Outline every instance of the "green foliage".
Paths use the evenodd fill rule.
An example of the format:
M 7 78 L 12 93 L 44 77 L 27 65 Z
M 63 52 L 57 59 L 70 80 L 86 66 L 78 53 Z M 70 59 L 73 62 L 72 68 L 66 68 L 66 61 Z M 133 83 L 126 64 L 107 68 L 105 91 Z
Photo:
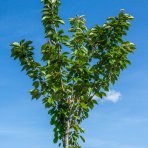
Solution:
M 33 89 L 29 91 L 33 99 L 42 99 L 45 106 L 49 110 L 48 113 L 51 117 L 50 125 L 54 125 L 54 143 L 60 142 L 59 145 L 64 144 L 65 137 L 67 130 L 69 135 L 69 147 L 74 148 L 80 147 L 78 141 L 79 137 L 85 143 L 85 139 L 81 136 L 84 132 L 80 125 L 84 119 L 88 118 L 89 112 L 98 102 L 92 98 L 96 96 L 100 98 L 104 97 L 109 89 L 110 83 L 114 84 L 118 78 L 121 71 L 125 69 L 130 62 L 126 56 L 134 51 L 135 47 L 131 42 L 123 40 L 123 37 L 126 33 L 130 25 L 129 21 L 133 19 L 133 17 L 127 14 L 122 9 L 117 17 L 109 17 L 106 23 L 102 26 L 97 25 L 89 29 L 86 28 L 84 16 L 77 16 L 74 18 L 70 18 L 69 21 L 71 26 L 69 30 L 72 36 L 67 36 L 62 28 L 64 21 L 59 16 L 59 12 L 60 0 L 41 0 L 44 5 L 42 13 L 43 13 L 42 20 L 45 31 L 45 37 L 49 40 L 41 46 L 42 62 L 35 62 L 33 55 L 34 55 L 32 41 L 27 41 L 23 40 L 18 43 L 16 42 L 12 43 L 12 57 L 20 61 L 22 68 L 33 81 Z M 63 45 L 71 49 L 71 53 L 62 51 Z M 71 125 L 68 129 L 67 122 Z

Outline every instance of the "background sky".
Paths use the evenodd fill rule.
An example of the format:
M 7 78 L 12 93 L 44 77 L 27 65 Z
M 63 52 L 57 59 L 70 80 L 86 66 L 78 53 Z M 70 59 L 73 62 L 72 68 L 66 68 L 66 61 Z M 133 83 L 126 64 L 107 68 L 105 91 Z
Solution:
M 68 27 L 68 18 L 73 17 L 77 14 L 86 16 L 87 22 L 87 26 L 91 27 L 99 23 L 101 26 L 109 16 L 114 16 L 123 8 L 135 17 L 128 35 L 127 39 L 135 43 L 137 48 L 134 54 L 130 55 L 129 57 L 132 63 L 127 70 L 123 71 L 117 83 L 111 89 L 111 91 L 106 99 L 97 106 L 95 108 L 91 113 L 89 118 L 83 124 L 85 131 L 86 143 L 81 145 L 84 148 L 148 148 L 148 69 L 148 51 L 147 47 L 148 41 L 148 1 L 146 0 L 101 0 L 62 0 L 62 5 L 60 11 L 62 17 L 66 23 L 66 30 Z M 41 13 L 42 6 L 39 0 L 4 0 L 0 6 L 0 148 L 56 148 L 59 146 L 51 144 L 53 136 L 52 127 L 49 123 L 50 119 L 44 107 L 40 101 L 32 101 L 28 91 L 32 88 L 30 79 L 25 74 L 25 72 L 20 72 L 21 68 L 18 61 L 14 61 L 10 56 L 10 43 L 14 41 L 18 41 L 22 39 L 33 40 L 36 54 L 38 59 L 41 44 L 44 43 L 44 34 L 43 27 L 41 23 Z

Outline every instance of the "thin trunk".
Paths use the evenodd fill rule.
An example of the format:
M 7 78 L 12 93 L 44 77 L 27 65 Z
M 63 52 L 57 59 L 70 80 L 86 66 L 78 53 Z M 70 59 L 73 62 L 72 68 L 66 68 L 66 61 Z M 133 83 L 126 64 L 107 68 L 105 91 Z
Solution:
M 64 142 L 64 148 L 68 148 L 69 146 L 69 140 L 70 126 L 70 122 L 69 119 L 66 123 L 67 127 L 65 128 L 67 128 L 65 133 Z

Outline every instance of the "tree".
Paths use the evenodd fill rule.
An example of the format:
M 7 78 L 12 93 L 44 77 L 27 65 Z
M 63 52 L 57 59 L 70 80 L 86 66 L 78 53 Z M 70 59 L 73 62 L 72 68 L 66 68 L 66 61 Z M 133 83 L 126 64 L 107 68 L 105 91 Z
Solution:
M 134 18 L 130 15 L 121 10 L 117 17 L 109 17 L 106 23 L 102 26 L 97 25 L 89 29 L 86 28 L 84 16 L 77 16 L 74 18 L 70 18 L 69 21 L 71 26 L 69 30 L 71 35 L 67 36 L 62 28 L 64 21 L 59 16 L 59 12 L 60 0 L 42 0 L 43 6 L 44 4 L 43 11 L 42 21 L 45 31 L 45 36 L 48 40 L 41 48 L 42 59 L 38 63 L 34 59 L 34 55 L 32 41 L 21 40 L 19 43 L 15 42 L 11 44 L 12 48 L 12 57 L 20 61 L 22 68 L 33 81 L 33 88 L 30 92 L 32 99 L 42 99 L 45 106 L 48 110 L 48 113 L 51 117 L 50 125 L 54 125 L 54 143 L 59 142 L 59 146 L 63 146 L 65 148 L 80 148 L 78 141 L 80 137 L 84 143 L 86 141 L 82 136 L 83 130 L 80 125 L 84 119 L 88 118 L 89 112 L 98 102 L 94 98 L 95 95 L 99 98 L 106 96 L 106 92 L 109 90 L 109 86 L 115 83 L 119 76 L 121 71 L 125 69 L 130 62 L 127 57 L 129 53 L 133 52 L 135 48 L 134 44 L 128 41 L 123 40 L 123 36 L 126 35 L 126 31 L 129 29 L 130 21 Z M 67 53 L 62 50 L 64 47 L 68 47 Z

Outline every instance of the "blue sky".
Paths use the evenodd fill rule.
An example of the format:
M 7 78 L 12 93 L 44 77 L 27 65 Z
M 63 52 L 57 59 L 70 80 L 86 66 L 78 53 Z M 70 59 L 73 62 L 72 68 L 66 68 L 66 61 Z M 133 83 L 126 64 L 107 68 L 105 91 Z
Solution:
M 129 57 L 133 64 L 126 69 L 128 70 L 123 71 L 118 81 L 115 86 L 111 88 L 112 93 L 91 112 L 90 118 L 83 122 L 83 126 L 86 131 L 85 135 L 86 139 L 86 143 L 82 145 L 85 148 L 148 148 L 148 98 L 148 52 L 147 48 L 148 38 L 148 1 L 146 0 L 138 1 L 140 0 L 120 0 L 122 1 L 112 0 L 62 0 L 62 5 L 60 11 L 62 17 L 66 22 L 66 30 L 68 26 L 68 18 L 73 17 L 77 14 L 84 15 L 86 16 L 88 28 L 98 24 L 103 24 L 108 16 L 114 16 L 123 8 L 135 17 L 128 35 L 127 39 L 135 43 L 137 48 L 134 54 L 130 55 Z M 41 12 L 42 6 L 39 0 L 27 0 L 23 1 L 17 0 L 4 0 L 0 6 L 0 65 L 1 69 L 0 76 L 0 144 L 0 148 L 27 148 L 25 147 L 34 148 L 55 148 L 59 146 L 52 144 L 53 133 L 52 132 L 52 127 L 49 123 L 49 117 L 44 107 L 40 101 L 31 101 L 31 98 L 28 92 L 31 88 L 31 82 L 25 74 L 25 72 L 20 72 L 21 68 L 18 61 L 17 62 L 10 58 L 10 49 L 9 44 L 14 41 L 18 41 L 23 38 L 33 40 L 37 57 L 40 52 L 40 47 L 43 42 L 44 44 L 44 34 L 41 22 Z M 114 98 L 117 101 L 113 101 Z

